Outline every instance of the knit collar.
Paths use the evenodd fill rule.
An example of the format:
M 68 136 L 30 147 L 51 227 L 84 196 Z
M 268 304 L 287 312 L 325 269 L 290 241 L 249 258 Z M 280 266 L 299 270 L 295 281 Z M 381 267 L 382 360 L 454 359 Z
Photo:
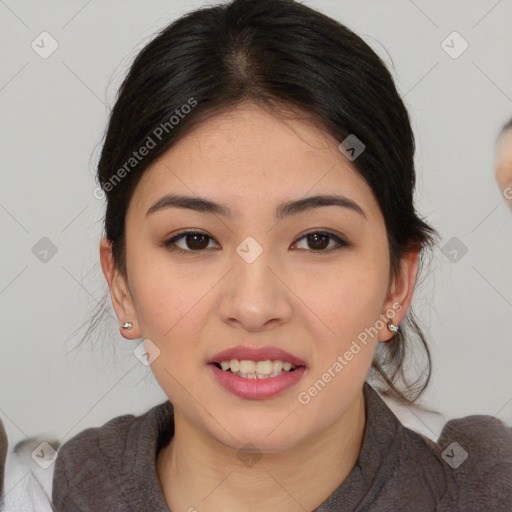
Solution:
M 399 460 L 399 455 L 404 442 L 404 428 L 398 419 L 375 390 L 365 381 L 363 388 L 366 418 L 365 429 L 360 453 L 354 467 L 346 478 L 334 492 L 320 505 L 312 512 L 352 512 L 358 508 L 364 509 L 374 501 L 381 488 L 391 477 Z
M 113 479 L 134 511 L 169 512 L 158 477 L 156 463 L 158 451 L 168 444 L 174 433 L 174 420 L 172 403 L 168 400 L 150 409 L 147 413 L 135 418 L 123 438 L 114 443 L 111 436 L 119 436 L 115 423 L 100 431 L 99 443 L 107 466 Z M 366 417 L 366 422 L 362 445 L 359 456 L 351 472 L 335 491 L 312 512 L 351 512 L 357 507 L 371 502 L 392 473 L 395 465 L 398 461 L 404 438 L 403 427 L 397 418 L 374 389 L 365 381 L 363 388 Z

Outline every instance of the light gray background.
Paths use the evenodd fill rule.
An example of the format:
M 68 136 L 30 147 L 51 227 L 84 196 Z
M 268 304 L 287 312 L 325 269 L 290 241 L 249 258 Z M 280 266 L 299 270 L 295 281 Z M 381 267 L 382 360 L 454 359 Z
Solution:
M 110 107 L 130 61 L 159 28 L 203 2 L 165 1 L 28 1 L 0 0 L 0 86 L 1 158 L 0 223 L 2 234 L 0 278 L 1 341 L 0 372 L 0 414 L 12 445 L 30 435 L 67 440 L 80 431 L 126 413 L 139 414 L 167 398 L 147 368 L 132 354 L 139 341 L 126 341 L 119 333 L 114 315 L 103 338 L 90 339 L 87 350 L 69 352 L 83 332 L 70 336 L 87 319 L 107 288 L 99 263 L 98 247 L 104 203 L 93 196 L 95 167 Z M 416 292 L 413 305 L 424 327 L 433 355 L 434 378 L 422 402 L 450 418 L 475 413 L 493 414 L 512 425 L 511 321 L 512 315 L 512 217 L 493 178 L 493 144 L 499 128 L 512 114 L 512 0 L 417 0 L 371 1 L 309 0 L 304 3 L 331 15 L 361 35 L 390 66 L 410 113 L 417 140 L 417 209 L 439 230 L 443 238 L 423 276 L 425 282 Z M 440 43 L 455 30 L 470 44 L 467 50 L 455 60 L 444 51 Z M 30 45 L 45 30 L 58 42 L 58 50 L 43 60 Z M 454 236 L 467 247 L 467 253 L 455 263 L 440 250 Z M 45 236 L 57 247 L 57 253 L 44 263 L 31 250 Z

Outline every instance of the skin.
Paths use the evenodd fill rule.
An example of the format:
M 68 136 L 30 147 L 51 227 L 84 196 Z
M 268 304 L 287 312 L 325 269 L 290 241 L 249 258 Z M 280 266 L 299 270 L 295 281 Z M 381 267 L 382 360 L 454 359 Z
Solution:
M 505 200 L 510 208 L 512 209 L 512 129 L 508 129 L 500 135 L 496 147 L 495 160 L 494 164 L 495 172 L 495 177 Z
M 404 257 L 399 278 L 390 282 L 388 249 L 384 219 L 371 190 L 338 148 L 339 142 L 309 123 L 274 116 L 253 104 L 247 103 L 203 122 L 149 167 L 132 195 L 126 219 L 127 280 L 115 269 L 108 240 L 100 241 L 101 262 L 119 322 L 133 321 L 133 329 L 120 331 L 126 339 L 147 338 L 161 351 L 150 367 L 175 409 L 175 436 L 158 454 L 157 470 L 166 502 L 172 511 L 207 511 L 214 512 L 275 510 L 301 512 L 317 507 L 339 486 L 353 468 L 361 447 L 366 422 L 362 389 L 378 342 L 389 340 L 394 334 L 385 326 L 306 406 L 296 396 L 317 381 L 365 328 L 371 326 L 397 302 L 403 307 L 392 319 L 395 326 L 403 320 L 413 294 L 418 265 L 418 251 L 412 251 Z M 254 346 L 275 345 L 304 359 L 308 367 L 300 382 L 277 397 L 254 401 L 234 396 L 218 384 L 205 362 L 218 351 L 243 344 Z M 365 212 L 366 218 L 351 210 L 334 206 L 323 207 L 275 221 L 273 211 L 281 202 L 323 193 L 338 193 L 353 199 Z M 231 220 L 220 215 L 175 208 L 144 215 L 151 205 L 167 192 L 204 196 L 227 205 L 237 213 Z M 200 252 L 178 254 L 162 246 L 162 241 L 190 228 L 209 235 Z M 238 255 L 235 248 L 249 235 L 263 247 L 263 253 L 250 265 Z M 303 234 L 321 230 L 335 233 L 351 245 L 337 249 L 336 241 L 327 239 L 320 251 Z M 244 464 L 239 456 L 245 443 L 252 443 L 259 458 L 254 464 Z M 183 238 L 175 243 L 184 250 L 198 248 L 191 239 Z

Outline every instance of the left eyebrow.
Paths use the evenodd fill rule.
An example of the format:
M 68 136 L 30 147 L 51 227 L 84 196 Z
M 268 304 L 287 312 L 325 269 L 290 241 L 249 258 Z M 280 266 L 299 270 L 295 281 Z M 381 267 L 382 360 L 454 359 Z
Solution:
M 357 203 L 347 197 L 339 195 L 317 195 L 294 200 L 288 201 L 278 206 L 274 214 L 277 219 L 281 219 L 287 216 L 294 215 L 322 207 L 331 206 L 336 206 L 351 210 L 357 213 L 367 219 L 365 212 Z M 150 207 L 146 213 L 146 217 L 154 212 L 171 208 L 180 208 L 189 209 L 205 213 L 213 213 L 232 218 L 234 215 L 233 211 L 227 206 L 203 197 L 181 195 L 177 194 L 167 194 L 159 199 Z

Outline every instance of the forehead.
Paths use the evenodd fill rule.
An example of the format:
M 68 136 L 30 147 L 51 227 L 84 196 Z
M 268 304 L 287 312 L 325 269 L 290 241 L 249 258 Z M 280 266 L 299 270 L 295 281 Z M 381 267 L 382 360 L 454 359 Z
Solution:
M 371 216 L 380 216 L 380 211 L 371 189 L 349 161 L 338 149 L 339 141 L 310 122 L 282 117 L 271 113 L 253 104 L 243 104 L 235 108 L 217 115 L 196 126 L 192 131 L 177 142 L 146 170 L 134 193 L 133 202 L 138 215 L 144 215 L 147 209 L 165 193 L 177 192 L 208 197 L 217 202 L 228 204 L 235 214 L 241 217 L 255 209 L 261 210 L 264 205 L 273 210 L 274 206 L 291 198 L 297 199 L 306 195 L 337 193 L 348 197 L 358 203 Z

